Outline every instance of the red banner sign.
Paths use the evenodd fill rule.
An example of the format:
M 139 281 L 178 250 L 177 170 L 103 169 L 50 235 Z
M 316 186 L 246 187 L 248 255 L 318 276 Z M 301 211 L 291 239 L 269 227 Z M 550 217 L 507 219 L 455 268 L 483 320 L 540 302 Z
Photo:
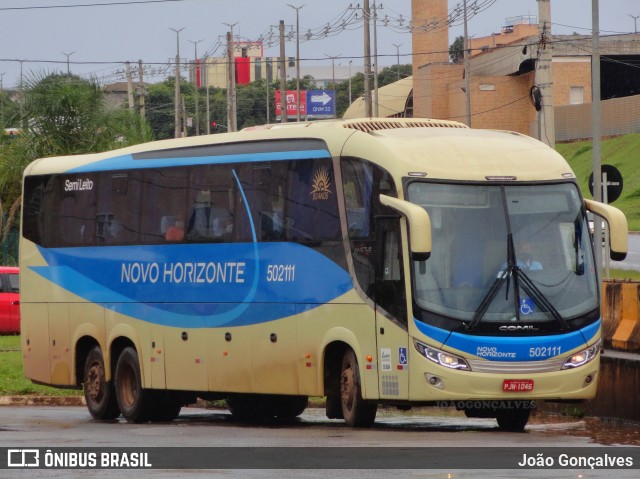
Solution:
M 297 90 L 288 90 L 286 93 L 287 117 L 297 117 Z M 307 108 L 306 107 L 307 94 L 306 90 L 300 90 L 300 115 L 305 117 Z M 275 110 L 277 115 L 281 115 L 281 98 L 280 91 L 276 89 L 275 96 L 275 102 L 276 106 Z

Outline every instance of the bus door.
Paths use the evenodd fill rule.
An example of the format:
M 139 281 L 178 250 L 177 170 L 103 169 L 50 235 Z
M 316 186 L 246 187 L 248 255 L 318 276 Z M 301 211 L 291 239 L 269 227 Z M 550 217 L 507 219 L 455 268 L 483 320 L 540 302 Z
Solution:
M 404 400 L 408 399 L 409 377 L 407 315 L 405 283 L 403 269 L 402 246 L 400 231 L 400 216 L 376 216 L 375 221 L 376 234 L 375 251 L 376 262 L 375 283 L 376 323 L 379 391 L 381 399 L 393 399 Z

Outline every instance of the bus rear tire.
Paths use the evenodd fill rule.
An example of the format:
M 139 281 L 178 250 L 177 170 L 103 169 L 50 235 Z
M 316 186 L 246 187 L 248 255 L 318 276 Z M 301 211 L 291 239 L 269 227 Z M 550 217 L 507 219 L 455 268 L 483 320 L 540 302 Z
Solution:
M 164 391 L 159 391 L 154 398 L 152 407 L 153 411 L 150 418 L 151 422 L 170 422 L 177 418 L 182 408 L 182 403 L 179 398 L 172 394 L 169 394 Z
M 139 359 L 136 350 L 131 347 L 127 347 L 121 352 L 117 363 L 114 382 L 117 400 L 121 412 L 123 416 L 128 422 L 135 423 L 141 423 L 149 421 L 153 414 L 153 397 L 152 392 L 142 388 Z
M 340 380 L 340 395 L 343 415 L 346 425 L 353 427 L 369 427 L 374 423 L 377 410 L 377 403 L 367 401 L 362 398 L 362 390 L 358 364 L 356 356 L 352 349 L 348 349 L 343 357 Z
M 99 346 L 96 346 L 90 350 L 85 362 L 83 380 L 84 395 L 87 407 L 92 417 L 99 420 L 109 420 L 117 418 L 120 414 L 120 410 L 117 401 L 114 386 L 111 381 L 106 381 L 105 367 L 103 355 Z

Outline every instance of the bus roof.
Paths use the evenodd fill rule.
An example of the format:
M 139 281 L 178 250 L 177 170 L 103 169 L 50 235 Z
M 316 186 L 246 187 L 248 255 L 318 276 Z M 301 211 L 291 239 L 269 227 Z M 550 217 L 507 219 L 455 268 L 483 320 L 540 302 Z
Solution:
M 509 177 L 518 181 L 558 180 L 575 177 L 563 157 L 546 145 L 528 136 L 512 132 L 489 130 L 469 129 L 464 124 L 451 121 L 413 118 L 415 119 L 364 119 L 336 120 L 268 125 L 248 128 L 239 132 L 157 141 L 102 153 L 72 156 L 44 158 L 34 161 L 25 171 L 25 175 L 69 172 L 96 162 L 138 154 L 172 149 L 275 140 L 302 139 L 323 139 L 332 156 L 347 156 L 367 159 L 390 171 L 394 177 L 421 176 L 431 179 L 442 179 L 468 181 L 484 181 Z

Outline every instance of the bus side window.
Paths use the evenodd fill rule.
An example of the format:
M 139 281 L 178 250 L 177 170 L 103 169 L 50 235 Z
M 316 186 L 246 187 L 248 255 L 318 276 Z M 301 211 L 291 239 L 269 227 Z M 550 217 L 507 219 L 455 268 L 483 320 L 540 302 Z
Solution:
M 400 238 L 400 217 L 378 217 L 375 222 L 376 230 L 376 275 L 375 302 L 400 321 L 406 324 L 406 300 Z
M 342 178 L 349 238 L 354 271 L 357 280 L 364 293 L 374 300 L 376 295 L 384 295 L 379 289 L 381 277 L 376 280 L 376 261 L 380 268 L 379 262 L 383 251 L 378 250 L 385 244 L 390 248 L 393 243 L 381 243 L 381 238 L 376 238 L 376 217 L 392 215 L 394 212 L 381 204 L 379 198 L 381 193 L 396 197 L 396 189 L 388 173 L 379 167 L 368 162 L 352 158 L 343 158 L 342 163 Z M 398 281 L 393 287 L 400 286 L 402 275 L 396 277 L 402 264 L 401 260 L 391 261 L 392 253 L 389 249 L 385 252 L 389 255 L 388 273 Z M 401 312 L 394 308 L 391 301 L 385 301 L 385 308 L 392 314 L 399 313 L 398 317 L 402 316 Z M 399 245 L 399 226 L 397 227 L 395 239 L 396 249 Z M 400 290 L 404 298 L 403 286 Z M 398 256 L 401 250 L 397 250 Z

